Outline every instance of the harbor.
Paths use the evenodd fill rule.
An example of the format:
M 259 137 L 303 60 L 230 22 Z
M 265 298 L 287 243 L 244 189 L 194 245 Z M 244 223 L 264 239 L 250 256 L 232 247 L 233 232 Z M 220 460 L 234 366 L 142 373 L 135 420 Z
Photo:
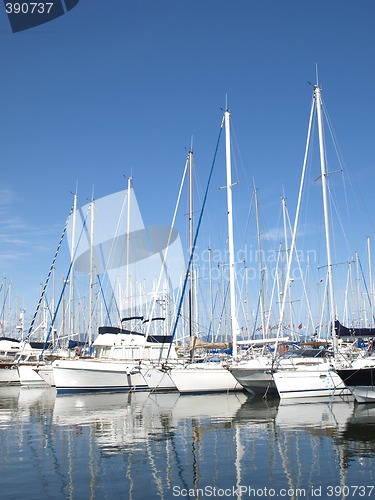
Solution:
M 2 175 L 0 185 L 0 498 L 6 500 L 159 500 L 225 498 L 354 499 L 375 497 L 375 307 L 373 193 L 375 178 L 373 67 L 375 4 L 370 0 L 361 0 L 361 8 L 352 0 L 317 0 L 313 7 L 302 2 L 204 0 L 200 2 L 97 0 L 55 0 L 51 2 L 5 2 L 0 17 L 2 78 L 0 115 Z
M 285 497 L 292 499 L 311 498 L 372 498 L 375 479 L 372 465 L 375 454 L 375 406 L 357 405 L 347 400 L 284 404 L 277 399 L 252 398 L 243 393 L 198 395 L 160 394 L 154 393 L 59 395 L 52 388 L 38 389 L 9 387 L 0 389 L 0 425 L 2 497 L 7 500 L 19 498 L 98 498 L 159 499 L 224 497 L 233 499 Z

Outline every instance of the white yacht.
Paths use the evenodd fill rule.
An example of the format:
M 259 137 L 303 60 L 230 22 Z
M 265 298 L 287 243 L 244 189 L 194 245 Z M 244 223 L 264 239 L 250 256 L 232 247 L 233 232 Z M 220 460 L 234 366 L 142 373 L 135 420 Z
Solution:
M 117 327 L 105 326 L 99 328 L 99 333 L 92 345 L 92 356 L 66 360 L 57 360 L 52 363 L 55 384 L 58 392 L 112 391 L 147 391 L 153 388 L 153 384 L 146 381 L 147 375 L 154 370 L 163 375 L 159 368 L 168 356 L 172 359 L 177 357 L 174 347 L 170 349 L 171 337 L 166 335 L 146 335 L 142 333 Z M 162 380 L 158 379 L 159 385 Z

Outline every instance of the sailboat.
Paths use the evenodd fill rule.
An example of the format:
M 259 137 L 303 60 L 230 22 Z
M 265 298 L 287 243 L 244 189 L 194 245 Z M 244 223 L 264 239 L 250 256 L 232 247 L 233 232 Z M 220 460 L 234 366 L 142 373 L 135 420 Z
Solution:
M 310 117 L 309 134 L 310 136 L 311 122 L 314 110 L 316 109 L 318 127 L 320 160 L 323 201 L 325 234 L 326 242 L 328 275 L 330 310 L 331 317 L 330 324 L 333 349 L 333 358 L 327 357 L 321 358 L 321 362 L 313 365 L 306 364 L 302 364 L 295 369 L 278 369 L 273 375 L 274 381 L 278 391 L 280 398 L 300 398 L 332 396 L 342 396 L 350 393 L 338 375 L 333 369 L 335 362 L 338 358 L 338 343 L 335 330 L 335 322 L 336 320 L 332 269 L 331 248 L 328 207 L 328 199 L 327 176 L 325 158 L 325 151 L 322 121 L 322 109 L 321 90 L 318 84 L 314 85 L 313 98 Z
M 238 382 L 243 386 L 246 391 L 253 395 L 259 395 L 263 396 L 277 394 L 277 390 L 273 378 L 273 373 L 278 363 L 285 363 L 289 366 L 293 366 L 289 358 L 285 359 L 279 359 L 277 349 L 274 348 L 281 345 L 284 351 L 284 342 L 290 341 L 289 337 L 282 337 L 267 338 L 268 325 L 265 320 L 263 290 L 264 286 L 262 278 L 261 281 L 260 301 L 262 322 L 263 339 L 258 339 L 247 342 L 248 349 L 241 358 L 234 361 L 230 364 L 229 369 Z M 254 191 L 256 204 L 256 216 L 258 240 L 258 246 L 260 266 L 259 272 L 262 276 L 262 257 L 259 221 L 258 212 L 258 202 L 255 189 Z M 273 352 L 270 350 L 273 346 Z M 281 324 L 282 318 L 279 319 Z
M 236 380 L 226 366 L 222 362 L 208 360 L 207 362 L 198 363 L 193 361 L 183 366 L 172 367 L 169 373 L 172 380 L 180 393 L 187 393 L 223 392 L 234 391 L 242 391 L 243 387 Z M 233 355 L 236 356 L 237 348 L 237 333 L 239 330 L 236 314 L 235 285 L 234 250 L 233 223 L 232 194 L 231 165 L 230 134 L 230 112 L 226 108 L 222 122 L 221 127 L 225 126 L 226 159 L 227 191 L 228 221 L 228 241 L 230 280 L 229 284 L 230 290 L 230 307 Z

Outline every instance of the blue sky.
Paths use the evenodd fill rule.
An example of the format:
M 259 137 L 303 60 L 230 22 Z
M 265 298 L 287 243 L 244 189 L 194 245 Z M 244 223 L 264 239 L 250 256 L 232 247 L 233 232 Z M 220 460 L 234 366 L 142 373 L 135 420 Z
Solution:
M 285 191 L 292 220 L 295 209 L 313 88 L 307 82 L 315 82 L 317 63 L 324 97 L 350 180 L 347 186 L 349 209 L 346 233 L 349 249 L 338 243 L 337 262 L 359 250 L 365 263 L 366 236 L 374 236 L 372 207 L 375 153 L 374 132 L 375 33 L 373 26 L 375 7 L 373 0 L 318 0 L 313 3 L 302 0 L 207 0 L 203 1 L 152 0 L 80 0 L 79 4 L 67 14 L 47 24 L 19 33 L 12 33 L 2 5 L 0 12 L 0 63 L 2 68 L 0 110 L 0 212 L 0 273 L 12 286 L 12 293 L 31 317 L 39 299 L 40 286 L 45 280 L 77 186 L 79 204 L 125 188 L 127 176 L 132 175 L 134 188 L 146 225 L 168 225 L 171 220 L 188 148 L 193 140 L 198 187 L 196 205 L 200 205 L 212 159 L 226 97 L 232 114 L 233 138 L 238 147 L 233 176 L 240 183 L 235 194 L 235 226 L 237 247 L 246 244 L 255 248 L 254 228 L 244 237 L 254 182 L 257 187 L 264 231 L 270 234 L 277 226 L 281 210 L 280 196 Z M 216 188 L 225 185 L 224 155 L 214 181 L 208 211 L 209 224 L 202 231 L 201 251 L 218 237 L 218 248 L 226 242 L 225 195 Z M 308 217 L 306 211 L 302 222 L 309 238 L 302 241 L 305 249 L 315 250 L 313 231 L 321 225 L 321 215 Z M 178 223 L 181 234 L 186 235 L 186 211 L 182 210 Z M 319 191 L 312 181 L 311 192 Z M 319 255 L 319 264 L 324 264 L 324 258 Z M 339 168 L 333 161 L 332 170 Z

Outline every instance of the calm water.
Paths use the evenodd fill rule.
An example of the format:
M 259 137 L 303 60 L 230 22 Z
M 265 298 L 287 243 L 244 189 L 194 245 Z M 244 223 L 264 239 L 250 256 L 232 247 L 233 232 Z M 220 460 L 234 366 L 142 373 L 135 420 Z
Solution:
M 2 499 L 129 499 L 226 498 L 375 498 L 375 474 L 373 464 L 375 453 L 375 406 L 357 406 L 351 401 L 302 404 L 283 404 L 277 400 L 265 401 L 251 398 L 242 393 L 229 395 L 125 394 L 57 396 L 53 389 L 6 388 L 0 388 L 0 475 Z

